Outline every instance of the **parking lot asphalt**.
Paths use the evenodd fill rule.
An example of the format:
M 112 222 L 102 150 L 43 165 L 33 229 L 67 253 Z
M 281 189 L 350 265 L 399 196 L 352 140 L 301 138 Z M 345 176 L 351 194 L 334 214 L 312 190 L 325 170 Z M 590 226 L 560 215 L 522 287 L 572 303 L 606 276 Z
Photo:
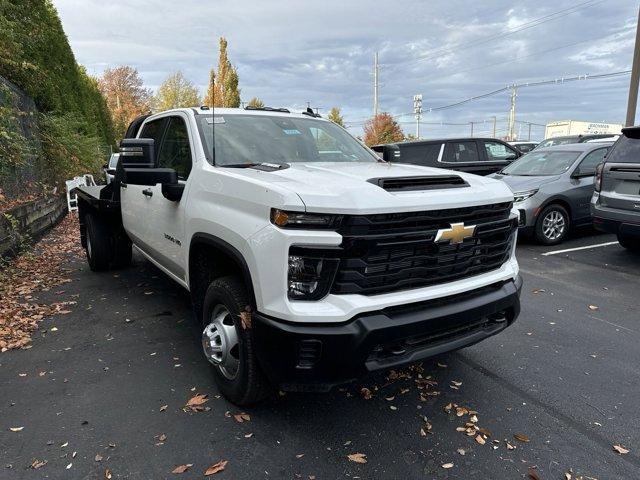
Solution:
M 92 274 L 83 259 L 73 259 L 73 282 L 41 296 L 43 300 L 74 299 L 78 302 L 71 314 L 43 321 L 30 350 L 0 354 L 0 479 L 102 479 L 108 469 L 113 479 L 203 478 L 206 468 L 226 459 L 226 469 L 210 478 L 248 479 L 269 478 L 337 479 L 522 478 L 558 479 L 565 478 L 640 479 L 640 347 L 640 313 L 639 304 L 640 259 L 615 244 L 560 253 L 555 251 L 614 242 L 614 237 L 584 232 L 559 247 L 545 247 L 522 241 L 517 253 L 525 282 L 522 297 L 522 312 L 517 322 L 503 333 L 470 348 L 426 361 L 420 367 L 377 375 L 328 394 L 286 394 L 242 411 L 220 397 L 200 348 L 199 329 L 192 319 L 188 295 L 140 257 L 125 271 Z M 490 435 L 483 444 L 455 428 L 475 419 L 444 410 L 449 403 L 477 411 L 477 425 Z M 186 413 L 182 408 L 195 393 L 208 394 L 207 411 Z M 415 382 L 419 375 L 437 382 L 422 402 Z M 346 455 L 364 453 L 367 463 L 352 463 Z M 184 474 L 171 474 L 175 466 L 193 464 Z M 35 459 L 48 462 L 39 469 L 28 468 Z M 242 412 L 249 414 L 241 424 L 232 416 Z M 614 444 L 630 450 L 625 454 L 614 452 Z M 368 387 L 371 398 L 360 391 Z

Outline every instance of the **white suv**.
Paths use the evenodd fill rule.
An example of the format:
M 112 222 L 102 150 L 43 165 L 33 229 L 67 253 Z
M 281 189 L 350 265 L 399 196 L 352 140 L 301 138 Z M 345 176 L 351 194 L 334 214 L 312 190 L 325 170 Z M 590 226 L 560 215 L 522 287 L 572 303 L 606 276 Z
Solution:
M 518 315 L 521 283 L 514 254 L 518 222 L 511 191 L 502 182 L 459 172 L 384 162 L 342 128 L 311 113 L 294 114 L 282 109 L 199 109 L 172 110 L 137 120 L 136 138 L 122 141 L 120 165 L 114 182 L 100 191 L 86 188 L 79 193 L 82 242 L 92 269 L 101 270 L 130 263 L 131 243 L 151 262 L 191 293 L 197 317 L 202 323 L 202 345 L 221 391 L 236 404 L 256 402 L 271 388 L 324 391 L 375 370 L 384 369 L 473 344 L 508 327 Z

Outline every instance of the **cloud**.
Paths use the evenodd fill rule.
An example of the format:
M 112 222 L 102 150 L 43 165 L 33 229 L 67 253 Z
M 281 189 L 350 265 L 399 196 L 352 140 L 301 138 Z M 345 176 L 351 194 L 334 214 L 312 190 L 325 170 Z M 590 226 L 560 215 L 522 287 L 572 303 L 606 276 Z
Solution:
M 233 0 L 168 2 L 160 0 L 82 0 L 54 0 L 77 58 L 92 73 L 99 76 L 105 68 L 127 63 L 139 69 L 146 83 L 154 89 L 171 73 L 179 69 L 204 90 L 210 69 L 217 61 L 217 38 L 222 35 L 228 38 L 230 59 L 238 67 L 243 100 L 258 96 L 270 105 L 304 108 L 307 101 L 326 112 L 333 106 L 339 106 L 357 134 L 362 120 L 371 115 L 373 87 L 372 67 L 374 51 L 379 51 L 381 64 L 380 108 L 397 115 L 411 112 L 413 94 L 423 93 L 425 107 L 445 104 L 499 88 L 509 83 L 628 69 L 631 61 L 637 5 L 621 0 L 593 1 L 591 5 L 515 33 L 508 32 L 530 22 L 576 5 L 568 0 L 528 2 L 496 0 L 471 4 L 462 1 L 370 0 L 307 2 L 296 0 Z M 589 81 L 568 85 L 523 89 L 518 96 L 517 118 L 541 124 L 562 118 L 621 120 L 624 116 L 628 76 L 613 80 Z M 508 95 L 502 95 L 423 117 L 425 122 L 465 123 L 473 120 L 492 124 L 492 117 L 505 118 L 509 107 Z M 421 130 L 432 136 L 468 134 L 467 126 L 430 126 Z M 414 131 L 411 123 L 406 124 L 407 131 Z M 412 122 L 409 115 L 400 120 Z

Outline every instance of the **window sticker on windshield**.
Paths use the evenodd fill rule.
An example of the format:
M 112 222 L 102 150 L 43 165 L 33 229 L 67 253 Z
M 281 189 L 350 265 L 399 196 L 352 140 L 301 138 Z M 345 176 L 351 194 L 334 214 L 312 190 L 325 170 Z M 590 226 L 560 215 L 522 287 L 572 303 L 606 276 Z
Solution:
M 218 116 L 217 116 L 213 118 L 206 118 L 206 120 L 209 125 L 214 124 L 222 124 L 226 123 L 224 117 Z
M 295 129 L 283 129 L 284 134 L 289 135 L 301 135 L 301 133 L 299 130 Z

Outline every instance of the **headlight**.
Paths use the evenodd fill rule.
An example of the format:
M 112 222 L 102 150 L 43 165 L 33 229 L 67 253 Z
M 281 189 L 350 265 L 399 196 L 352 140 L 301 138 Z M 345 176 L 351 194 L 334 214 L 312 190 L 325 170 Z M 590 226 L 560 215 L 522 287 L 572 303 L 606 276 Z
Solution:
M 339 263 L 339 259 L 310 256 L 306 256 L 303 248 L 294 248 L 291 249 L 288 261 L 288 295 L 291 300 L 317 300 L 323 298 L 329 291 Z
M 320 229 L 325 229 L 334 227 L 338 221 L 339 217 L 329 214 L 320 214 L 297 212 L 289 212 L 273 208 L 271 211 L 271 222 L 275 225 L 282 228 L 297 228 Z
M 517 203 L 522 202 L 526 200 L 534 195 L 538 192 L 538 188 L 533 190 L 527 191 L 514 193 L 514 203 Z

